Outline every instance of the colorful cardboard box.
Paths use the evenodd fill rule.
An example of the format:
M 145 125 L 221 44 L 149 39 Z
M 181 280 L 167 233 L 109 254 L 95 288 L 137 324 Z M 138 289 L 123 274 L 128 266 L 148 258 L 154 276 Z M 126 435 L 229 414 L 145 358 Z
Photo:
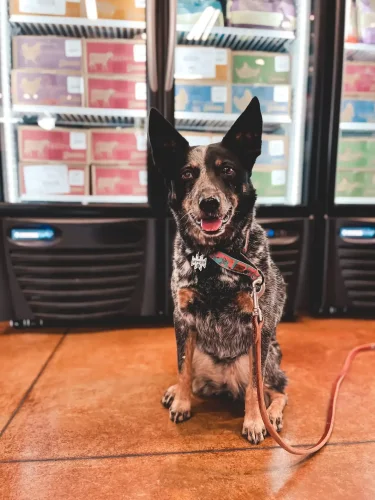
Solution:
M 23 162 L 58 161 L 63 161 L 89 164 L 89 131 L 81 129 L 56 128 L 50 131 L 45 130 L 37 126 L 18 126 L 18 145 L 19 159 Z
M 51 16 L 74 17 L 85 17 L 85 0 L 10 0 L 10 15 L 42 15 Z
M 106 128 L 108 129 L 92 129 L 90 132 L 91 139 L 90 160 L 93 163 L 118 163 L 136 166 L 143 166 L 147 165 L 147 137 L 143 129 L 121 129 L 121 130 Z
M 251 180 L 257 192 L 258 197 L 284 197 L 286 194 L 287 170 L 282 168 L 260 167 L 256 165 L 253 170 Z
M 98 18 L 101 19 L 125 20 L 132 21 L 145 21 L 145 0 L 96 0 Z
M 207 9 L 211 9 L 211 12 L 215 13 L 216 15 L 214 23 L 214 26 L 224 26 L 224 20 L 222 3 L 218 0 L 178 0 L 177 5 L 177 24 L 194 25 L 200 19 L 202 15 Z
M 19 172 L 20 194 L 32 197 L 39 197 L 43 201 L 43 196 L 58 195 L 89 195 L 89 167 L 85 165 L 66 163 L 55 163 L 42 162 L 38 163 L 19 163 Z
M 176 49 L 175 58 L 175 78 L 181 80 L 187 79 L 200 80 L 204 80 L 211 83 L 220 82 L 226 83 L 230 81 L 231 75 L 231 51 L 228 49 L 209 47 L 177 45 Z
M 278 135 L 271 135 L 263 134 L 262 139 L 262 152 L 260 156 L 256 159 L 256 166 L 260 166 L 271 167 L 280 166 L 285 168 L 288 164 L 288 139 L 286 136 Z
M 85 73 L 108 74 L 139 76 L 145 77 L 146 73 L 146 44 L 142 41 L 115 39 L 89 39 L 85 41 Z
M 341 137 L 338 146 L 338 154 L 337 163 L 338 169 L 370 168 L 375 170 L 375 137 Z
M 290 83 L 290 56 L 287 54 L 260 52 L 239 51 L 232 54 L 232 82 L 236 84 L 286 84 Z
M 260 104 L 262 113 L 270 115 L 290 115 L 291 111 L 291 88 L 287 85 L 278 85 L 274 86 L 268 85 L 252 85 L 232 84 L 232 113 L 242 113 L 248 105 L 253 97 L 258 97 Z
M 17 36 L 13 38 L 13 68 L 18 69 L 22 68 L 73 71 L 82 72 L 83 63 L 83 41 L 78 39 L 50 36 Z
M 139 109 L 146 110 L 147 88 L 145 80 L 133 77 L 133 79 L 124 77 L 96 75 L 86 75 L 85 81 L 86 83 L 86 106 L 95 108 L 130 109 Z
M 375 4 L 374 0 L 356 0 L 357 13 L 358 35 L 360 40 L 364 43 L 371 44 L 375 44 Z
M 344 66 L 344 80 L 343 89 L 345 94 L 352 94 L 353 98 L 355 93 L 372 93 L 372 95 L 367 97 L 370 99 L 375 99 L 375 63 L 369 62 L 357 62 L 347 61 Z
M 56 72 L 44 70 L 20 70 L 12 70 L 12 92 L 13 104 L 37 105 L 60 106 L 84 106 L 84 82 L 83 77 L 71 72 Z
M 265 1 L 253 0 L 228 0 L 227 5 L 227 17 L 229 26 L 249 27 L 249 26 L 258 28 L 295 30 L 296 13 L 295 0 L 269 0 Z
M 226 113 L 230 112 L 230 86 L 226 84 L 213 84 L 210 82 L 198 82 L 177 80 L 175 84 L 175 111 L 197 112 L 218 113 Z
M 341 109 L 340 122 L 350 122 L 371 123 L 375 122 L 375 101 L 369 100 L 367 96 L 363 94 L 355 94 L 357 95 L 356 99 L 349 96 L 345 96 L 341 104 Z
M 121 165 L 117 164 L 112 166 L 104 165 L 91 165 L 92 179 L 92 194 L 97 195 L 106 196 L 110 195 L 117 196 L 125 195 L 132 196 L 147 196 L 147 170 L 137 167 L 126 165 Z
M 350 170 L 338 170 L 336 174 L 336 186 L 335 193 L 337 197 L 375 197 L 375 170 L 370 171 L 365 169 L 354 169 Z

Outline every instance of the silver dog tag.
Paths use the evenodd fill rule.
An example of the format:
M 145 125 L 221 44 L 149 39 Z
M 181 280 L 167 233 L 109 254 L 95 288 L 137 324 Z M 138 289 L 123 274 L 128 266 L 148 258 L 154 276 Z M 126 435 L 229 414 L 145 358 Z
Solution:
M 192 257 L 191 266 L 196 270 L 202 271 L 203 268 L 206 268 L 207 260 L 207 258 L 202 255 L 199 254 L 199 252 L 194 256 Z

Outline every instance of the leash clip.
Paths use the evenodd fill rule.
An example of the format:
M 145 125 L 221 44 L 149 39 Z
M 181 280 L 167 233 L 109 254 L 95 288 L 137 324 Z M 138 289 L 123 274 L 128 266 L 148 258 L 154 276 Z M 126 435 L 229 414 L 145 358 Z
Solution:
M 263 318 L 262 312 L 259 305 L 259 298 L 263 295 L 265 287 L 264 282 L 264 281 L 261 276 L 260 278 L 259 278 L 253 282 L 253 288 L 252 292 L 253 306 L 254 304 L 253 315 L 254 317 L 258 317 L 258 321 L 260 322 L 264 319 Z

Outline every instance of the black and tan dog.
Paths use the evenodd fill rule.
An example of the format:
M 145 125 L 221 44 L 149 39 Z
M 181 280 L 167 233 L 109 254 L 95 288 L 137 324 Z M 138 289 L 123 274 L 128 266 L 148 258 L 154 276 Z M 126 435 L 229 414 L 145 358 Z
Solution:
M 242 433 L 252 444 L 263 441 L 266 431 L 258 408 L 253 370 L 249 363 L 252 340 L 252 282 L 248 277 L 225 269 L 208 257 L 218 250 L 243 261 L 243 255 L 263 273 L 266 286 L 260 305 L 264 319 L 262 335 L 262 362 L 266 392 L 265 397 L 269 400 L 268 413 L 273 426 L 279 431 L 282 427 L 282 415 L 287 399 L 284 391 L 287 379 L 280 367 L 281 353 L 276 337 L 276 327 L 281 317 L 286 296 L 283 278 L 270 257 L 266 234 L 255 220 L 256 193 L 250 179 L 254 164 L 261 151 L 262 119 L 258 98 L 254 98 L 220 143 L 204 147 L 190 147 L 187 141 L 155 110 L 151 110 L 149 121 L 149 136 L 155 163 L 166 179 L 169 189 L 169 201 L 178 229 L 174 247 L 172 291 L 175 308 L 174 315 L 178 360 L 178 383 L 167 390 L 161 402 L 169 409 L 171 420 L 177 423 L 189 419 L 191 415 L 191 393 L 206 396 L 229 392 L 234 398 L 245 397 L 245 415 Z

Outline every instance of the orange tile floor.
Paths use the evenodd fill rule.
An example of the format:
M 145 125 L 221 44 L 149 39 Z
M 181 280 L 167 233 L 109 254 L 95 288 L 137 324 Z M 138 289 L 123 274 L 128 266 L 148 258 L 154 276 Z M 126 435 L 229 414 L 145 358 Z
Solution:
M 218 400 L 205 401 L 194 400 L 193 419 L 177 426 L 168 420 L 168 412 L 159 404 L 163 391 L 175 381 L 176 360 L 173 329 L 169 328 L 95 332 L 61 331 L 33 333 L 12 331 L 3 326 L 0 332 L 0 500 L 163 499 L 281 499 L 296 500 L 375 499 L 375 353 L 365 353 L 357 358 L 340 393 L 335 430 L 328 447 L 308 460 L 290 456 L 268 438 L 259 446 L 250 445 L 241 436 L 243 407 Z M 322 432 L 330 387 L 349 349 L 361 343 L 375 341 L 375 321 L 305 319 L 295 323 L 282 323 L 279 328 L 279 339 L 284 353 L 283 366 L 289 377 L 289 403 L 286 409 L 283 435 L 293 443 L 308 444 L 315 442 Z

